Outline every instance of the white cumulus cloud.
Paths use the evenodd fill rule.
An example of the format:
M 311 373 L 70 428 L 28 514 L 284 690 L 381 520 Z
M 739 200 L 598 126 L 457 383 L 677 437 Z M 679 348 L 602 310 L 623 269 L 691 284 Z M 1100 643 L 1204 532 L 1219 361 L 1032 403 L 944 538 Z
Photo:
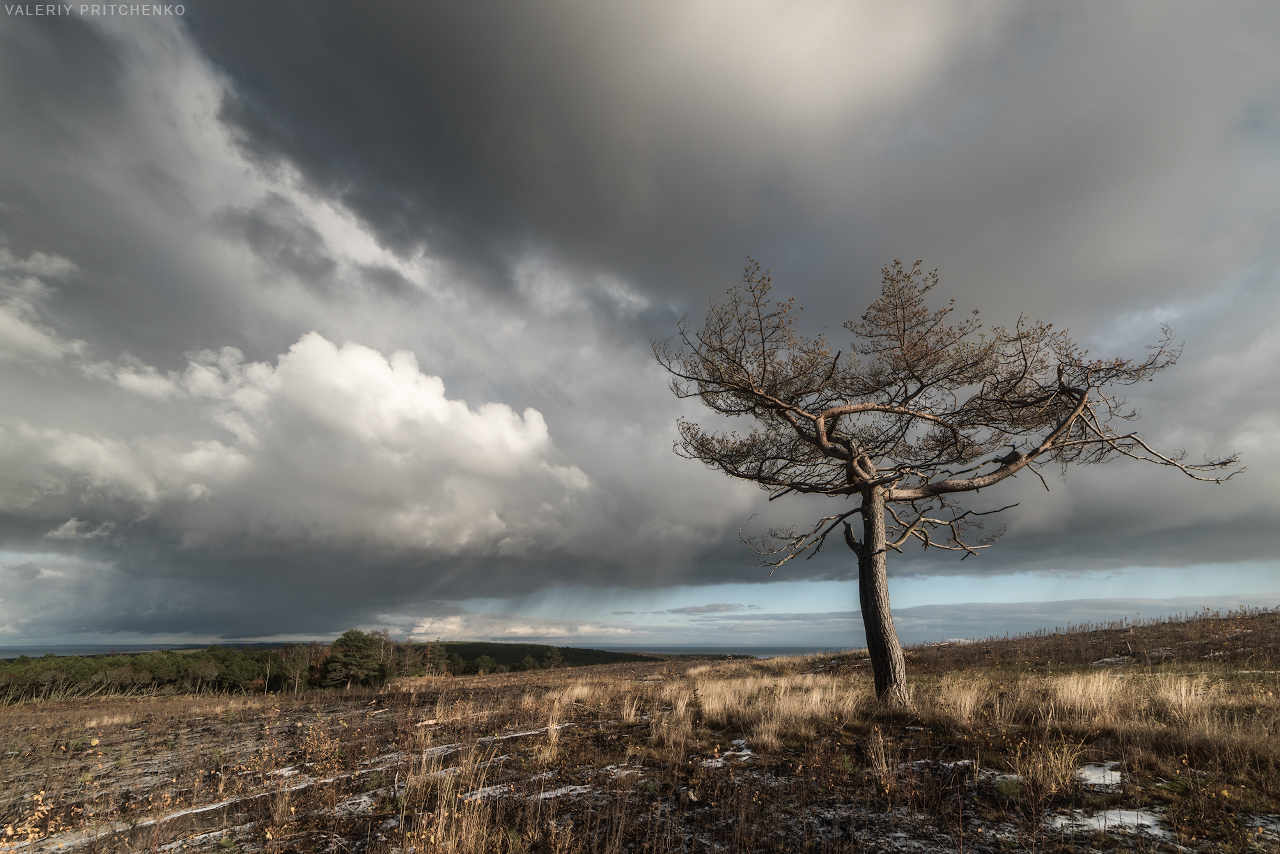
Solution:
M 36 426 L 13 419 L 0 431 L 0 453 L 27 475 L 4 496 L 9 507 L 56 502 L 65 507 L 68 495 L 78 496 L 77 516 L 45 535 L 58 540 L 85 537 L 84 530 L 110 530 L 79 521 L 105 499 L 124 501 L 135 519 L 145 518 L 180 527 L 187 544 L 209 544 L 234 539 L 407 549 L 449 554 L 468 553 L 521 554 L 561 524 L 566 503 L 592 483 L 580 468 L 558 462 L 546 421 L 535 408 L 518 411 L 494 401 L 475 407 L 447 396 L 442 378 L 422 372 L 413 353 L 401 350 L 387 355 L 357 343 L 338 345 L 313 332 L 304 335 L 273 363 L 248 361 L 234 348 L 193 353 L 185 370 L 165 373 L 131 359 L 123 364 L 94 363 L 88 373 L 169 408 L 187 411 L 204 424 L 207 437 L 192 440 L 156 433 L 111 436 Z

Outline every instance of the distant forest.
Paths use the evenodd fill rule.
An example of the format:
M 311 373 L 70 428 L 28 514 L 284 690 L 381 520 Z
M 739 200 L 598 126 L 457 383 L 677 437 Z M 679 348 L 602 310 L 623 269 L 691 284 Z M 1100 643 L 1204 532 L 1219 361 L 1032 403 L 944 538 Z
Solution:
M 286 644 L 274 649 L 214 645 L 205 649 L 82 656 L 46 656 L 0 660 L 0 704 L 26 700 L 147 693 L 258 692 L 301 692 L 315 688 L 380 687 L 393 678 L 405 676 L 478 674 L 648 660 L 653 656 L 542 645 L 438 641 L 429 643 L 397 642 L 380 632 L 368 633 L 352 629 L 331 643 Z

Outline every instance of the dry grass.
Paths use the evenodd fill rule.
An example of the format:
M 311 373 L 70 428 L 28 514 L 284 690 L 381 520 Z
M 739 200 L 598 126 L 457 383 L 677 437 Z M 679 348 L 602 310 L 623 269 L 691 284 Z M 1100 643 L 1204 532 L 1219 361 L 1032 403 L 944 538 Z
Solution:
M 204 697 L 73 701 L 0 708 L 0 827 L 10 844 L 42 838 L 76 849 L 78 833 L 92 829 L 99 850 L 155 848 L 212 832 L 210 849 L 275 851 L 623 852 L 691 850 L 876 850 L 890 846 L 889 831 L 904 832 L 938 850 L 1044 850 L 1044 815 L 1067 808 L 1157 807 L 1186 846 L 1203 851 L 1266 849 L 1269 837 L 1248 833 L 1247 815 L 1280 811 L 1280 677 L 1217 658 L 1109 668 L 996 662 L 947 670 L 934 650 L 931 666 L 913 671 L 913 710 L 887 714 L 875 704 L 869 673 L 859 654 L 699 664 L 660 663 L 432 680 L 409 691 L 318 693 L 296 697 Z M 1124 773 L 1123 789 L 1105 794 L 1080 787 L 1075 772 L 1083 761 L 1116 763 Z M 1063 837 L 1052 842 L 1063 851 L 1098 841 Z M 227 805 L 184 817 L 183 809 Z M 145 840 L 136 829 L 154 818 Z
M 1100 671 L 1061 675 L 1052 679 L 1050 684 L 1053 700 L 1045 706 L 1044 715 L 1056 714 L 1060 717 L 1083 722 L 1104 722 L 1110 720 L 1121 710 L 1117 707 L 1128 687 L 1112 673 Z M 1025 685 L 1028 679 L 1020 682 Z
M 1042 805 L 1071 792 L 1079 786 L 1077 775 L 1083 745 L 1064 739 L 1049 739 L 1037 742 L 1024 741 L 1019 743 L 1011 760 L 1012 769 L 1025 788 L 1028 799 L 1037 805 Z
M 1165 675 L 1159 678 L 1154 686 L 1152 701 L 1152 711 L 1158 718 L 1185 727 L 1205 727 L 1209 725 L 1212 711 L 1215 707 L 1215 696 L 1220 686 L 1209 682 L 1207 674 L 1201 673 L 1193 676 L 1179 675 Z
M 865 683 L 850 685 L 848 680 L 829 675 L 808 673 L 777 675 L 756 675 L 739 667 L 737 676 L 722 677 L 714 670 L 706 670 L 694 677 L 695 690 L 701 702 L 703 724 L 716 729 L 730 728 L 744 733 L 755 749 L 767 752 L 777 751 L 788 741 L 801 744 L 807 743 L 845 722 L 865 717 L 874 704 L 873 694 Z
M 966 675 L 956 674 L 949 674 L 940 681 L 937 688 L 937 700 L 944 712 L 954 719 L 958 725 L 970 725 L 991 700 L 985 686 L 982 681 L 973 679 Z

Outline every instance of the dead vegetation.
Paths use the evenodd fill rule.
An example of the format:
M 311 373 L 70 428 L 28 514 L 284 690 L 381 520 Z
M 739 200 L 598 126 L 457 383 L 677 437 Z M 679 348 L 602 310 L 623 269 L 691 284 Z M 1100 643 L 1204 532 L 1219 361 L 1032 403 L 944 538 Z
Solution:
M 1280 851 L 1280 678 L 1273 667 L 1240 666 L 1244 645 L 1253 664 L 1275 652 L 1274 613 L 1218 617 L 1218 636 L 1232 631 L 1237 645 L 1209 644 L 1218 656 L 1092 667 L 1098 644 L 1086 642 L 1076 660 L 1056 656 L 1081 638 L 1022 639 L 909 651 L 917 672 L 910 711 L 884 712 L 861 654 L 702 663 L 658 662 L 419 681 L 401 692 L 318 692 L 300 696 L 183 697 L 30 703 L 0 708 L 0 850 L 590 852 L 601 851 L 857 851 L 910 846 L 923 851 L 1121 850 Z M 1181 628 L 1198 645 L 1215 634 L 1200 621 Z M 1054 653 L 1053 663 L 1030 658 L 1031 640 Z M 1177 648 L 1176 625 L 1163 625 L 1161 641 Z

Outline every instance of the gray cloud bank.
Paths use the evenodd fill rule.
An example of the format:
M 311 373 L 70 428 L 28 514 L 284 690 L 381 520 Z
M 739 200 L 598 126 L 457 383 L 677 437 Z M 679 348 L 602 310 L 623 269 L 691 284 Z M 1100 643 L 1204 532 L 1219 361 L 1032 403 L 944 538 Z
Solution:
M 1121 465 L 1019 484 L 991 501 L 1020 500 L 996 549 L 964 564 L 908 552 L 892 571 L 988 573 L 1267 559 L 1276 555 L 1280 501 L 1268 487 L 1278 461 L 1280 174 L 1280 16 L 1271 5 L 1046 8 L 1001 3 L 823 4 L 354 4 L 195 2 L 183 20 L 0 19 L 0 566 L 0 630 L 21 637 L 124 631 L 250 635 L 333 631 L 394 611 L 423 623 L 457 617 L 456 599 L 527 594 L 552 585 L 656 586 L 764 579 L 737 538 L 738 526 L 804 519 L 818 504 L 762 505 L 757 494 L 671 455 L 674 419 L 698 412 L 671 399 L 647 346 L 732 283 L 747 254 L 760 258 L 807 307 L 805 324 L 832 332 L 866 306 L 888 259 L 922 257 L 942 270 L 944 295 L 1006 324 L 1023 312 L 1070 326 L 1098 353 L 1136 354 L 1168 322 L 1186 343 L 1183 364 L 1133 396 L 1144 432 L 1163 447 L 1242 454 L 1251 472 L 1223 488 Z M 850 576 L 849 560 L 836 553 L 792 569 L 784 578 Z

